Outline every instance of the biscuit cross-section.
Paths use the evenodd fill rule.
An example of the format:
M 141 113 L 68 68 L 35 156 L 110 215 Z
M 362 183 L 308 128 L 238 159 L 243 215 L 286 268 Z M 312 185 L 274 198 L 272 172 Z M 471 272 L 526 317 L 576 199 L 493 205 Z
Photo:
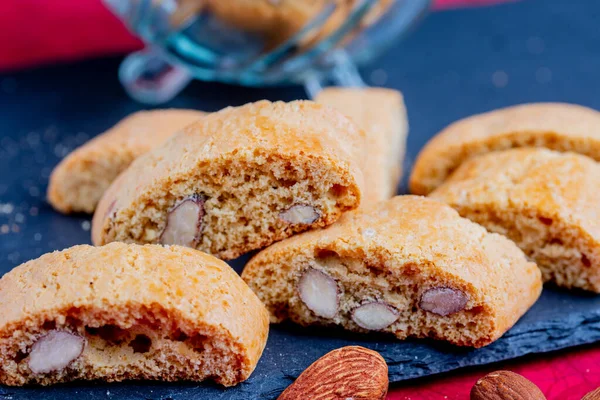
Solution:
M 273 245 L 254 256 L 245 267 L 242 277 L 270 310 L 272 323 L 288 319 L 303 325 L 338 325 L 349 330 L 363 332 L 377 331 L 391 334 L 401 339 L 408 337 L 428 337 L 445 340 L 458 345 L 481 347 L 497 339 L 517 321 L 537 299 L 541 292 L 542 284 L 540 271 L 515 244 L 501 235 L 489 233 L 482 227 L 464 218 L 447 205 L 427 198 L 412 196 L 400 196 L 348 213 L 327 229 L 302 233 Z
M 503 234 L 514 241 L 541 269 L 544 280 L 569 288 L 580 288 L 600 293 L 600 207 L 597 190 L 600 185 L 600 165 L 589 157 L 573 153 L 563 153 L 537 148 L 526 148 L 509 150 L 475 157 L 465 163 L 442 185 L 431 193 L 430 197 L 447 203 L 458 211 L 461 215 L 482 225 L 490 231 Z
M 77 246 L 58 252 L 49 253 L 15 268 L 0 279 L 0 383 L 13 386 L 32 384 L 46 385 L 83 379 L 117 381 L 136 379 L 149 379 L 167 381 L 212 379 L 225 386 L 234 385 L 248 378 L 256 366 L 266 343 L 268 328 L 268 313 L 257 297 L 236 273 L 225 263 L 209 255 L 185 247 L 112 243 L 103 247 Z
M 162 146 L 137 159 L 111 186 L 100 201 L 92 222 L 92 237 L 94 244 L 99 245 L 111 242 L 181 244 L 215 255 L 222 259 L 231 259 L 303 231 L 332 224 L 344 212 L 359 207 L 363 194 L 362 159 L 365 139 L 364 134 L 352 121 L 333 108 L 307 101 L 298 101 L 289 103 L 262 101 L 235 108 L 228 108 L 206 116 L 174 136 Z M 114 212 L 105 212 L 114 203 Z

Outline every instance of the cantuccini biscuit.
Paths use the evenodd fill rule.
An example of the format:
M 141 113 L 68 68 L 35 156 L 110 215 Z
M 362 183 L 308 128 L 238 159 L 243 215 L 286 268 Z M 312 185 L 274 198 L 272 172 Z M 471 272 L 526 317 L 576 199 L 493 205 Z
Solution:
M 447 205 L 430 199 L 414 196 L 399 196 L 390 200 L 347 213 L 335 224 L 325 229 L 303 233 L 270 246 L 253 257 L 244 269 L 242 276 L 270 311 L 272 323 L 289 319 L 302 325 L 339 325 L 349 330 L 362 332 L 379 331 L 392 334 L 401 339 L 412 337 L 442 339 L 457 345 L 480 347 L 495 341 L 514 324 L 540 296 L 542 284 L 540 271 L 513 242 L 500 235 L 489 233 L 482 227 L 464 218 Z
M 332 88 L 325 89 L 319 93 L 315 100 L 320 103 L 332 106 L 351 118 L 364 130 L 366 138 L 365 158 L 363 171 L 365 179 L 365 195 L 361 205 L 366 205 L 388 199 L 394 196 L 402 174 L 402 166 L 405 150 L 408 127 L 406 111 L 401 93 L 395 90 L 380 88 Z
M 526 148 L 503 151 L 472 158 L 464 163 L 440 186 L 430 196 L 435 199 L 446 202 L 462 215 L 482 225 L 492 232 L 501 233 L 511 239 L 540 267 L 544 279 L 565 287 L 573 287 L 600 292 L 600 205 L 596 191 L 600 184 L 600 164 L 585 156 L 573 153 L 561 153 L 544 149 Z
M 363 132 L 350 120 L 335 109 L 308 101 L 297 101 L 289 103 L 261 101 L 236 108 L 229 108 L 206 116 L 174 136 L 163 146 L 137 159 L 113 184 L 104 195 L 94 216 L 92 227 L 92 239 L 98 245 L 114 241 L 145 243 L 177 244 L 195 248 L 225 259 L 230 259 L 302 231 L 332 224 L 344 212 L 358 207 L 363 193 L 362 157 L 365 138 Z
M 205 114 L 201 111 L 168 109 L 162 110 L 137 112 L 124 119 L 108 131 L 96 137 L 71 153 L 58 164 L 51 175 L 47 193 L 48 200 L 55 209 L 64 213 L 79 212 L 92 213 L 104 192 L 116 177 L 129 166 L 134 159 L 161 144 L 178 130 L 200 118 Z
M 469 158 L 476 155 L 518 147 L 543 147 L 558 151 L 570 151 L 586 155 L 600 161 L 600 112 L 595 110 L 577 105 L 560 103 L 534 103 L 510 107 L 466 118 L 452 124 L 428 142 L 417 158 L 410 180 L 410 189 L 412 193 L 426 195 L 444 182 L 453 171 Z
M 256 296 L 227 264 L 209 255 L 180 246 L 132 245 L 114 243 L 103 247 L 77 246 L 58 252 L 49 253 L 19 266 L 0 279 L 0 382 L 7 385 L 41 384 L 45 385 L 83 379 L 113 381 L 136 379 L 154 379 L 166 381 L 212 379 L 225 386 L 231 386 L 247 379 L 254 369 L 265 346 L 268 332 L 268 314 Z

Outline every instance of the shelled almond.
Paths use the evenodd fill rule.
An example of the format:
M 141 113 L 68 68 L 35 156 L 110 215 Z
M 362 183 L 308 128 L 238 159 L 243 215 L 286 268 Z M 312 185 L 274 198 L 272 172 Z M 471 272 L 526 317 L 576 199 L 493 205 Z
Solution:
M 358 346 L 348 346 L 329 352 L 311 365 L 279 396 L 278 400 L 304 400 L 308 399 L 315 400 L 340 399 L 369 400 L 381 400 L 385 398 L 388 388 L 388 368 L 386 362 L 377 352 Z

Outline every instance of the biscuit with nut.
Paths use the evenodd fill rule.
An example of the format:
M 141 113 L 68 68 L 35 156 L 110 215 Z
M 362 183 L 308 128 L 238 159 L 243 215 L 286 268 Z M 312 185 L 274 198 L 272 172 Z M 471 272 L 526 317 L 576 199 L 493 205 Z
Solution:
M 55 167 L 50 178 L 47 195 L 49 203 L 58 211 L 65 213 L 82 212 L 92 214 L 104 192 L 121 172 L 125 170 L 134 159 L 163 143 L 178 130 L 202 117 L 204 113 L 200 111 L 188 110 L 166 109 L 168 110 L 143 111 L 132 114 L 107 131 L 78 148 L 68 155 Z
M 111 186 L 100 201 L 92 222 L 92 240 L 97 246 L 111 242 L 178 244 L 198 249 L 223 259 L 231 259 L 303 231 L 328 225 L 336 221 L 342 213 L 359 207 L 363 193 L 362 158 L 365 138 L 363 132 L 350 120 L 335 109 L 308 101 L 296 101 L 290 103 L 262 101 L 238 107 L 231 107 L 206 116 L 174 136 L 162 146 L 136 160 Z
M 482 227 L 458 215 L 456 211 L 441 202 L 415 196 L 400 196 L 348 213 L 327 229 L 303 233 L 270 246 L 253 257 L 245 267 L 242 277 L 266 306 L 274 323 L 289 320 L 302 325 L 340 326 L 348 330 L 367 333 L 374 331 L 388 333 L 400 339 L 411 337 L 441 339 L 457 345 L 479 347 L 487 345 L 500 337 L 527 311 L 540 295 L 542 287 L 540 271 L 513 242 L 498 234 L 489 233 Z
M 265 346 L 268 332 L 268 313 L 257 297 L 227 264 L 207 254 L 179 246 L 133 245 L 114 243 L 102 247 L 78 246 L 44 255 L 15 268 L 0 279 L 0 383 L 12 386 L 31 384 L 47 385 L 76 380 L 95 380 L 114 381 L 145 379 L 168 381 L 187 380 L 199 381 L 210 379 L 225 386 L 232 386 L 247 379 L 255 368 Z

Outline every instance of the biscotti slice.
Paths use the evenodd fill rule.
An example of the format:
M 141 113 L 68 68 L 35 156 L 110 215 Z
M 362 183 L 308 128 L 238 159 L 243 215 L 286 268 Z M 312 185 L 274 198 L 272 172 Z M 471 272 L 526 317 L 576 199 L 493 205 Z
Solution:
M 202 117 L 204 113 L 200 111 L 188 110 L 167 109 L 163 110 L 137 112 L 124 119 L 112 128 L 73 151 L 56 166 L 50 178 L 47 195 L 48 201 L 58 211 L 65 213 L 78 212 L 93 213 L 100 198 L 116 177 L 129 166 L 134 159 L 163 143 L 166 139 L 185 126 Z
M 364 133 L 350 120 L 335 109 L 308 101 L 297 101 L 289 103 L 261 101 L 236 108 L 229 108 L 206 116 L 174 136 L 163 146 L 139 158 L 116 180 L 103 197 L 93 218 L 92 235 L 94 243 L 98 245 L 114 241 L 186 245 L 226 259 L 231 259 L 302 231 L 332 224 L 343 212 L 359 207 L 363 189 L 362 164 Z
M 329 105 L 337 109 L 352 119 L 365 133 L 367 141 L 365 151 L 365 163 L 363 171 L 365 178 L 365 195 L 362 201 L 362 205 L 367 205 L 390 198 L 394 196 L 402 174 L 402 166 L 405 150 L 408 127 L 406 111 L 401 93 L 395 90 L 382 88 L 342 88 L 330 87 L 320 92 L 316 98 L 317 102 Z
M 227 264 L 209 255 L 180 246 L 132 245 L 114 243 L 103 247 L 77 246 L 58 252 L 49 253 L 19 266 L 0 279 L 0 383 L 13 386 L 31 384 L 45 385 L 76 380 L 95 380 L 114 381 L 145 379 L 168 381 L 210 379 L 226 386 L 234 385 L 248 378 L 254 369 L 265 346 L 268 332 L 268 313 L 252 291 Z
M 527 148 L 523 149 L 514 149 L 476 157 L 462 164 L 448 180 L 431 194 L 432 198 L 448 203 L 462 215 L 482 225 L 491 231 L 505 235 L 516 243 L 530 259 L 536 262 L 542 271 L 544 280 L 569 288 L 580 288 L 600 293 L 600 204 L 596 190 L 600 185 L 600 164 L 585 156 L 573 153 L 561 153 L 544 149 Z
M 600 161 L 600 112 L 595 110 L 577 105 L 560 103 L 534 103 L 510 107 L 466 118 L 452 124 L 428 142 L 417 158 L 410 180 L 410 189 L 412 193 L 426 195 L 444 182 L 453 171 L 469 158 L 476 155 L 518 147 L 542 147 L 562 152 L 570 151 L 586 155 Z
M 346 214 L 335 224 L 323 230 L 304 233 L 275 244 L 257 254 L 245 267 L 242 276 L 270 311 L 272 323 L 288 319 L 303 325 L 337 325 L 349 330 L 361 332 L 378 331 L 392 334 L 401 339 L 409 337 L 441 339 L 457 345 L 479 347 L 489 344 L 506 332 L 530 307 L 540 295 L 542 286 L 540 270 L 511 241 L 500 235 L 489 233 L 482 227 L 464 218 L 447 205 L 430 199 L 414 196 L 400 196 Z

